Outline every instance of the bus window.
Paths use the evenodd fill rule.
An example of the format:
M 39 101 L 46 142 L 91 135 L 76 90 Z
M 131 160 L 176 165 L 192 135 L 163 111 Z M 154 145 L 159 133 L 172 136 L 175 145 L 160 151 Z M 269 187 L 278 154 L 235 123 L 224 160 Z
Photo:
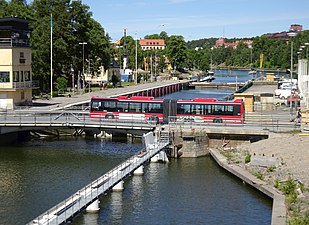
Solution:
M 205 109 L 204 114 L 207 115 L 211 115 L 212 113 L 212 107 L 211 106 L 213 105 L 207 105 L 209 104 L 205 105 L 204 106 L 204 111 Z
M 128 112 L 129 104 L 128 102 L 118 102 L 117 105 L 118 112 Z
M 212 114 L 215 115 L 224 115 L 224 105 L 213 105 L 213 109 Z
M 198 115 L 202 115 L 203 113 L 203 105 L 195 104 L 194 103 L 191 107 L 191 110 L 192 114 Z
M 234 106 L 232 105 L 225 105 L 225 111 L 224 109 L 225 115 L 233 115 L 234 111 Z
M 192 105 L 188 104 L 179 104 L 177 107 L 177 113 L 180 114 L 191 114 L 190 106 Z
M 234 105 L 233 114 L 234 115 L 240 115 L 240 105 Z
M 129 107 L 129 112 L 139 112 L 140 114 L 141 110 L 141 103 L 134 102 L 130 102 Z
M 102 111 L 101 102 L 102 101 L 97 100 L 93 100 L 91 106 L 91 111 Z
M 116 102 L 114 101 L 106 101 L 104 102 L 104 106 L 103 110 L 106 110 L 108 112 L 117 112 Z
M 141 111 L 145 113 L 148 113 L 149 109 L 148 107 L 148 103 L 141 103 Z
M 148 107 L 149 113 L 161 113 L 163 112 L 162 108 L 162 104 L 160 103 L 149 103 L 149 109 Z

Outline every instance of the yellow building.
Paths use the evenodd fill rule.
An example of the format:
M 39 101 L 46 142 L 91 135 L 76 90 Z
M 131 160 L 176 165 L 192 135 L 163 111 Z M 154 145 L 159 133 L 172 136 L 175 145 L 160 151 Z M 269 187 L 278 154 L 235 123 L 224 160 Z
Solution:
M 248 112 L 253 112 L 254 110 L 254 95 L 249 93 L 234 93 L 234 100 L 238 99 L 242 99 L 244 101 L 245 107 L 245 111 Z
M 18 18 L 0 18 L 0 109 L 13 109 L 15 105 L 26 105 L 32 103 L 32 91 L 33 85 L 32 78 L 31 59 L 30 36 L 30 30 L 28 27 L 29 20 Z

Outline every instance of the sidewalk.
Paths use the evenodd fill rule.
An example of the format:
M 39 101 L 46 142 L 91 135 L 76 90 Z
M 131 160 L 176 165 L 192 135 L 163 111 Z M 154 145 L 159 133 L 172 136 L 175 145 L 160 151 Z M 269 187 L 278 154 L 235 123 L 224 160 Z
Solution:
M 124 95 L 132 93 L 137 91 L 151 89 L 149 88 L 161 87 L 166 85 L 171 84 L 182 82 L 188 82 L 186 81 L 175 81 L 169 80 L 171 81 L 156 82 L 140 84 L 130 86 L 106 89 L 88 93 L 81 94 L 77 94 L 70 97 L 55 97 L 51 99 L 39 99 L 33 100 L 33 106 L 27 108 L 27 110 L 35 110 L 50 111 L 55 110 L 62 109 L 69 106 L 81 104 L 89 102 L 92 96 L 111 97 L 111 96 Z

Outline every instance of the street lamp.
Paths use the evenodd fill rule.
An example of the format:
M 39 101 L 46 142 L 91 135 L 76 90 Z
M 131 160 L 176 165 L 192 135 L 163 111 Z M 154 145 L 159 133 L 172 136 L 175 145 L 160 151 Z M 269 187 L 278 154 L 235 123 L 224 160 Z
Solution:
M 72 86 L 73 96 L 75 94 L 75 90 L 73 89 L 75 89 L 74 78 L 74 70 L 72 64 L 71 65 L 71 69 L 70 70 L 72 77 Z
M 135 45 L 135 80 L 134 81 L 136 85 L 137 83 L 137 31 L 135 34 L 136 38 L 135 43 L 136 47 Z
M 290 103 L 290 116 L 291 118 L 290 117 L 291 121 L 293 117 L 292 99 L 292 90 L 293 84 L 292 80 L 293 76 L 293 37 L 294 37 L 298 34 L 295 32 L 290 32 L 286 34 L 290 37 L 291 37 L 291 58 L 290 75 L 290 82 L 291 86 Z
M 83 67 L 82 71 L 83 69 L 82 73 L 83 85 L 83 89 L 84 87 L 84 78 L 85 80 L 84 71 L 84 46 L 87 45 L 87 42 L 81 42 L 78 44 L 83 46 Z

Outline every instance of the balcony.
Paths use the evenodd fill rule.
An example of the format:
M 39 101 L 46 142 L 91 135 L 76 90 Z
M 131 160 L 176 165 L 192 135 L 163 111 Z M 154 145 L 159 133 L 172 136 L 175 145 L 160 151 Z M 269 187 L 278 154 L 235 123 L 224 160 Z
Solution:
M 32 88 L 39 88 L 39 82 L 36 80 L 32 81 L 17 82 L 9 83 L 0 83 L 0 89 L 6 89 L 6 90 L 10 89 L 14 89 L 17 90 L 15 89 Z
M 0 38 L 0 47 L 30 47 L 30 40 L 28 39 L 21 39 L 5 38 Z

